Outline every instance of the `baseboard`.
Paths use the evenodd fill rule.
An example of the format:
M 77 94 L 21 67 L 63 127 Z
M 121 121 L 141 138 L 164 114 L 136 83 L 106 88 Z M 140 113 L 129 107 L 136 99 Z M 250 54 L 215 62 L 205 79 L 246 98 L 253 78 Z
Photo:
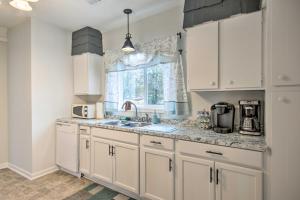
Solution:
M 17 166 L 10 163 L 9 162 L 8 167 L 9 169 L 28 179 L 31 180 L 32 180 L 31 177 L 31 173 Z
M 58 170 L 58 167 L 57 166 L 53 166 L 44 170 L 42 170 L 38 172 L 32 173 L 31 176 L 31 180 L 33 180 L 49 174 L 54 172 Z
M 38 171 L 40 172 L 31 173 L 15 165 L 9 163 L 8 166 L 9 169 L 28 179 L 31 180 L 33 180 L 41 177 L 54 172 L 58 170 L 58 168 L 57 166 L 53 166 L 44 170 Z
M 5 163 L 1 163 L 0 165 L 0 169 L 3 169 L 8 168 L 8 163 L 6 161 Z

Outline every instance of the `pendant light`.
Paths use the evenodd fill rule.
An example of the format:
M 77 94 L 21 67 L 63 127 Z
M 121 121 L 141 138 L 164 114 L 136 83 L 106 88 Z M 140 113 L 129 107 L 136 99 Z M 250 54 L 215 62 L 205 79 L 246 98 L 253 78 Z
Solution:
M 129 31 L 129 16 L 132 12 L 132 10 L 130 9 L 125 9 L 124 12 L 127 16 L 127 32 L 124 45 L 123 44 L 122 50 L 125 52 L 131 52 L 135 51 L 135 49 L 131 41 L 132 36 L 131 35 Z

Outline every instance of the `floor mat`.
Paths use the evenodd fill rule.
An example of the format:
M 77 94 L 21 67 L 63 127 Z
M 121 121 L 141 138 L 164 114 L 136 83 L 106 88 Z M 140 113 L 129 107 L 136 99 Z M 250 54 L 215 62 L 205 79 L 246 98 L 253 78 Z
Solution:
M 69 197 L 64 199 L 65 200 L 135 200 L 117 192 L 103 186 L 93 183 L 82 190 L 76 193 Z

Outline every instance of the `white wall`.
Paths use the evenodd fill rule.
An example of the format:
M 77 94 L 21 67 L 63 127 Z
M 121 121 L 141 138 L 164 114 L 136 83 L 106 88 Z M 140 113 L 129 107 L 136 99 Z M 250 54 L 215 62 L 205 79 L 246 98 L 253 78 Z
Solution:
M 7 37 L 6 34 L 6 28 L 2 27 L 0 27 L 0 166 L 8 162 L 8 144 L 7 123 L 7 43 L 5 42 Z M 1 40 L 2 37 L 2 42 Z
M 31 86 L 32 94 L 32 119 L 33 167 L 33 173 L 41 171 L 55 166 L 55 119 L 63 117 L 70 116 L 71 112 L 71 106 L 73 99 L 73 75 L 71 53 L 71 33 L 50 24 L 48 24 L 33 18 L 31 21 Z
M 19 168 L 33 178 L 38 175 L 44 172 L 55 168 L 55 122 L 57 118 L 66 117 L 71 117 L 71 103 L 79 101 L 73 95 L 73 76 L 71 52 L 71 33 L 67 31 L 47 23 L 32 18 L 21 24 L 9 30 L 8 82 L 9 106 L 8 112 L 9 118 L 9 163 Z
M 27 21 L 13 28 L 9 29 L 8 34 L 8 119 L 9 141 L 9 163 L 18 167 L 28 172 L 32 172 L 32 149 L 31 120 L 31 72 L 30 68 L 31 64 L 30 41 L 30 20 Z
M 133 35 L 133 42 L 145 42 L 155 38 L 167 36 L 174 35 L 178 32 L 184 33 L 184 30 L 182 30 L 183 18 L 183 7 L 177 7 L 163 13 L 144 19 L 133 24 L 131 24 L 131 32 Z M 193 93 L 195 92 L 189 94 L 191 101 L 192 116 L 195 118 L 197 111 L 205 109 L 208 110 L 212 104 L 216 103 L 220 101 L 224 101 L 238 105 L 238 100 L 243 99 L 255 99 L 264 100 L 264 92 L 238 91 L 233 92 L 211 92 Z M 120 49 L 123 44 L 126 31 L 125 25 L 123 28 L 119 28 L 108 32 L 103 33 L 103 37 L 104 49 Z M 183 42 L 184 44 L 184 37 Z M 185 64 L 185 58 L 184 61 Z

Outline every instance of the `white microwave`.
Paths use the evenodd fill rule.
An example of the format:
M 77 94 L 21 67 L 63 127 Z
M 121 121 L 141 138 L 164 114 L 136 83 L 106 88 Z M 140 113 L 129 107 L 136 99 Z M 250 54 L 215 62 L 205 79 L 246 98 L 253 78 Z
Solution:
M 96 118 L 96 106 L 93 104 L 72 104 L 72 117 L 77 118 L 89 119 L 93 119 Z

